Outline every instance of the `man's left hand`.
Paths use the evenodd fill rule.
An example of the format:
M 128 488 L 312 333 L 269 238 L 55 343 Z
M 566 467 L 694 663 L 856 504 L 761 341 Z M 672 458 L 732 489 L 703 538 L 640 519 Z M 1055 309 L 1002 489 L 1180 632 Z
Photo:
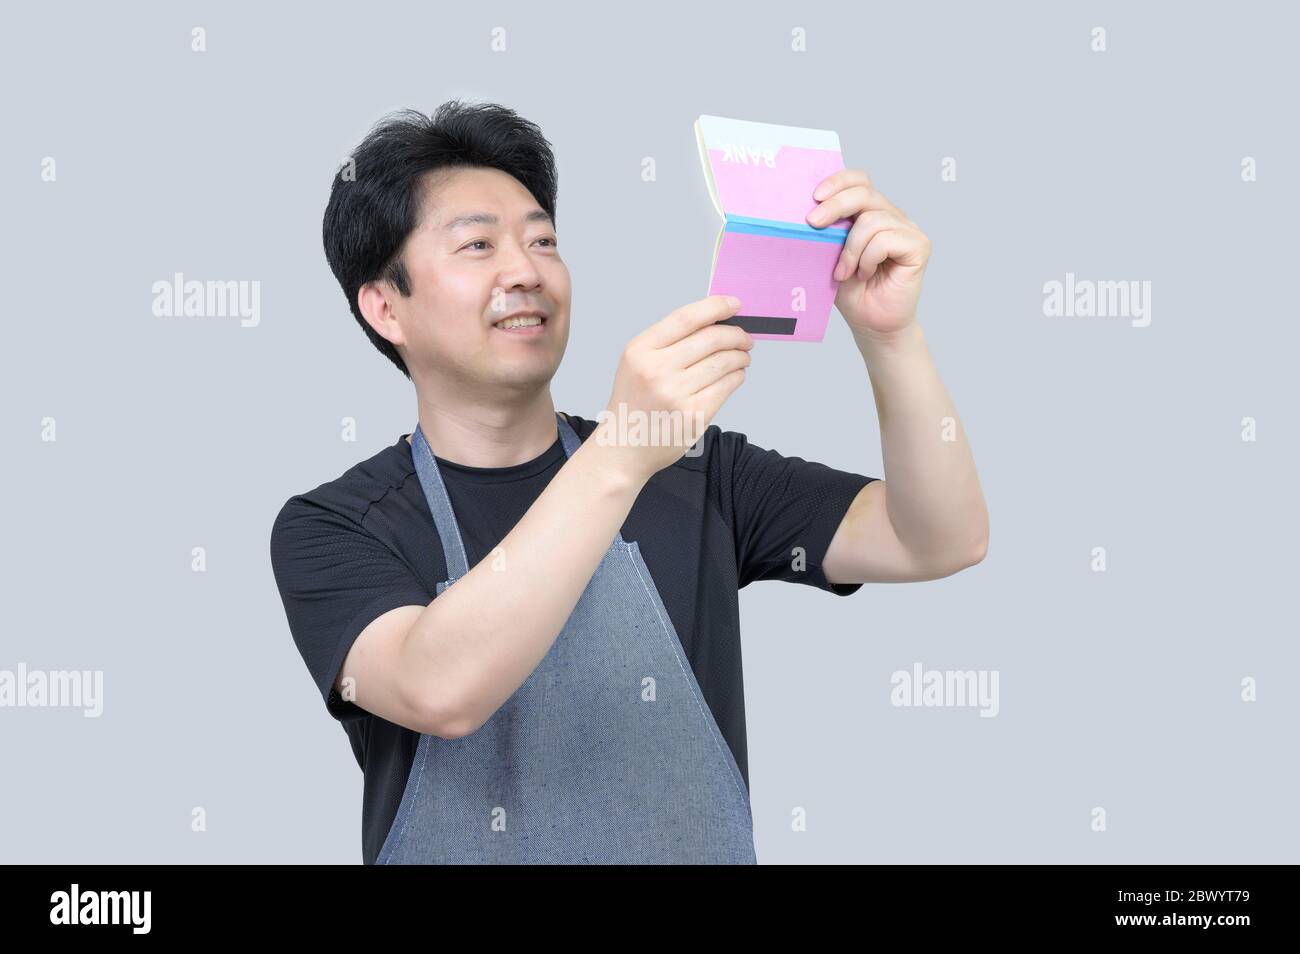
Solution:
M 917 225 L 873 187 L 866 171 L 846 169 L 829 176 L 818 185 L 813 197 L 821 201 L 806 219 L 812 227 L 822 228 L 844 218 L 854 220 L 832 277 L 838 284 L 835 304 L 855 335 L 890 338 L 914 322 L 924 272 L 930 256 L 930 241 Z

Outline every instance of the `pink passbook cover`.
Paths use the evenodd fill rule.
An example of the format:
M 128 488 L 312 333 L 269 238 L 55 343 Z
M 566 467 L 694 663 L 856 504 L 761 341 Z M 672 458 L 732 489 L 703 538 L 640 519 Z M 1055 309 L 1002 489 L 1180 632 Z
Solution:
M 694 124 L 704 172 L 713 202 L 724 221 L 715 246 L 708 295 L 733 295 L 743 302 L 738 314 L 722 322 L 743 326 L 757 339 L 818 342 L 823 339 L 838 285 L 831 277 L 852 223 L 844 218 L 819 229 L 806 224 L 806 216 L 818 203 L 811 194 L 821 181 L 844 166 L 837 133 L 829 131 L 701 115 Z

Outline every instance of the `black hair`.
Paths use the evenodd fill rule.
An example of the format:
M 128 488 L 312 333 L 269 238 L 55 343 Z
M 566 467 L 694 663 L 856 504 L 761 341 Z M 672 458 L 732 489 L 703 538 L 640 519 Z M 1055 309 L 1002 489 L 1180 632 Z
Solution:
M 494 103 L 470 104 L 455 99 L 440 105 L 431 117 L 411 108 L 391 113 L 376 123 L 335 175 L 323 220 L 323 242 L 328 263 L 346 296 L 352 314 L 373 344 L 410 379 L 410 373 L 396 348 L 369 326 L 358 307 L 358 290 L 369 281 L 387 280 L 404 296 L 411 296 L 411 279 L 399 255 L 403 243 L 419 222 L 421 192 L 427 173 L 475 166 L 497 168 L 519 180 L 555 222 L 557 175 L 552 149 L 539 127 L 508 108 Z

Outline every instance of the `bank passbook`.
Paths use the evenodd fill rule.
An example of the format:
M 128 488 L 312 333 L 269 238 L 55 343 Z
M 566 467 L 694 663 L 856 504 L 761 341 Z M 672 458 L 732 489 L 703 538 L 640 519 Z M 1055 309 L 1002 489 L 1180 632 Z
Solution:
M 694 125 L 708 191 L 723 222 L 714 250 L 707 295 L 733 295 L 742 301 L 740 312 L 720 323 L 741 325 L 757 339 L 817 342 L 823 340 L 838 285 L 831 277 L 853 222 L 843 218 L 819 229 L 807 224 L 806 217 L 818 203 L 811 194 L 822 180 L 844 167 L 838 134 L 832 131 L 780 125 L 701 114 Z

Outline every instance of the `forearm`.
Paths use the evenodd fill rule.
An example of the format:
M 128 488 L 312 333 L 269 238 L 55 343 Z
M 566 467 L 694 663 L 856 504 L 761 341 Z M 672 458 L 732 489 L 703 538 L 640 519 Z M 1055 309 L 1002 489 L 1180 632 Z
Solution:
M 988 537 L 988 515 L 971 450 L 955 407 L 938 374 L 919 324 L 914 321 L 893 337 L 857 333 L 853 335 L 866 364 L 879 420 L 888 517 L 901 543 L 919 559 L 950 563 L 953 552 L 967 553 L 973 560 L 981 557 Z
M 515 692 L 550 649 L 607 551 L 647 478 L 635 475 L 592 439 L 577 448 L 501 544 L 428 605 L 408 636 L 408 658 L 415 671 L 416 682 L 441 701 L 449 723 L 467 732 L 478 728 Z

